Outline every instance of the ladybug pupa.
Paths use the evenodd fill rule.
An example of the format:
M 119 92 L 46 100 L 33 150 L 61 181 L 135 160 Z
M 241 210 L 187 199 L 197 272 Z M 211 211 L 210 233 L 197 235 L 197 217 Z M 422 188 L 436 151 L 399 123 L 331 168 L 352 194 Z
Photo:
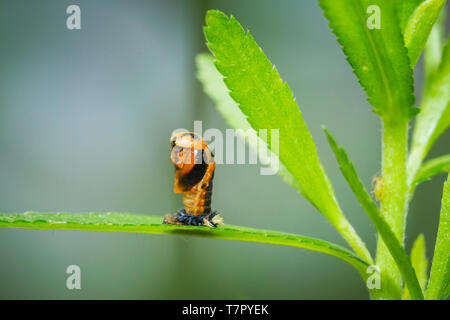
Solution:
M 211 206 L 215 165 L 214 157 L 207 144 L 199 135 L 191 132 L 177 132 L 172 135 L 170 139 L 170 161 L 174 164 L 175 170 L 174 193 L 183 193 L 183 200 L 184 208 L 177 211 L 175 215 L 166 214 L 163 224 L 176 224 L 215 227 L 220 224 L 223 224 L 223 219 L 216 211 L 211 209 Z

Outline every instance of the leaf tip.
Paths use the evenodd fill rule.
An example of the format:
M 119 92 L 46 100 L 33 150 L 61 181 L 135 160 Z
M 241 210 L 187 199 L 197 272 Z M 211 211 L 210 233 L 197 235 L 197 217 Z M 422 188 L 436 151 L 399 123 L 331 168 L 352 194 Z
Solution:
M 417 247 L 416 246 L 422 249 L 423 253 L 425 250 L 425 237 L 423 233 L 422 233 L 418 235 L 413 245 L 413 247 Z
M 331 147 L 332 145 L 333 149 L 336 144 L 337 146 L 337 144 L 335 140 L 332 135 L 328 129 L 325 125 L 323 125 L 321 126 L 326 135 L 328 141 Z
M 409 115 L 410 119 L 414 118 L 421 110 L 420 108 L 411 107 L 410 109 L 409 107 Z
M 229 18 L 222 12 L 218 10 L 208 10 L 205 17 L 205 22 L 207 26 L 212 26 L 210 25 L 226 23 L 229 21 Z
M 206 26 L 203 27 L 203 31 L 206 39 L 208 48 L 211 50 L 211 43 L 215 42 L 219 36 L 218 31 L 225 26 L 226 26 L 229 20 L 227 16 L 222 12 L 218 10 L 208 10 L 206 14 L 205 19 Z

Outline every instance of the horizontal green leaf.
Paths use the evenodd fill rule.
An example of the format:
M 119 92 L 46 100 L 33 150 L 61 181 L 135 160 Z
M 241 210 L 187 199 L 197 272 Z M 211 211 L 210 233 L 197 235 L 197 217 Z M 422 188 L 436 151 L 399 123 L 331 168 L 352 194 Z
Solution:
M 408 287 L 412 297 L 415 299 L 423 299 L 423 294 L 410 260 L 405 250 L 384 218 L 375 203 L 367 192 L 358 176 L 357 172 L 344 149 L 340 147 L 326 128 L 324 128 L 326 134 L 331 147 L 335 155 L 342 173 L 362 207 L 369 217 L 389 250 L 397 265 Z
M 434 24 L 438 18 L 442 9 L 447 1 L 445 0 L 426 0 L 418 6 L 410 17 L 406 26 L 404 34 L 404 38 L 405 44 L 408 49 L 409 58 L 412 66 L 415 66 L 421 55 Z
M 263 144 L 265 147 L 265 142 L 257 136 L 255 131 L 248 122 L 246 117 L 239 108 L 238 104 L 229 96 L 227 87 L 225 85 L 223 76 L 218 72 L 214 64 L 212 55 L 208 54 L 197 54 L 196 61 L 198 71 L 197 76 L 203 85 L 204 91 L 215 103 L 217 109 L 221 114 L 229 126 L 235 129 L 242 129 L 235 132 L 241 136 L 258 155 L 262 163 L 271 165 L 276 172 L 281 176 L 284 181 L 301 193 L 303 192 L 299 184 L 279 160 L 278 156 L 270 151 L 258 145 Z M 272 159 L 279 164 L 277 166 L 271 161 Z
M 416 239 L 413 245 L 411 252 L 411 259 L 413 267 L 415 271 L 421 287 L 423 292 L 425 291 L 427 280 L 428 261 L 426 256 L 426 252 L 425 239 L 422 233 Z M 409 294 L 408 288 L 405 288 L 403 299 L 407 300 L 411 299 L 410 292 Z
M 450 154 L 435 158 L 424 163 L 414 179 L 414 184 L 416 185 L 421 183 L 425 181 L 438 174 L 444 173 L 448 173 L 450 170 Z
M 184 235 L 233 240 L 256 242 L 296 247 L 324 253 L 334 256 L 350 264 L 357 269 L 364 279 L 367 277 L 367 271 L 368 264 L 348 250 L 334 244 L 325 241 L 292 234 L 226 225 L 215 228 L 161 224 L 164 218 L 153 216 L 119 213 L 91 213 L 81 214 L 59 213 L 36 213 L 31 212 L 23 214 L 0 214 L 0 228 L 42 229 L 123 232 L 159 234 Z
M 324 11 L 325 17 L 329 20 L 331 28 L 337 37 L 338 42 L 343 46 L 344 53 L 368 96 L 368 100 L 375 109 L 374 111 L 386 120 L 394 121 L 412 117 L 418 112 L 413 108 L 414 100 L 414 94 L 413 73 L 409 62 L 407 50 L 404 45 L 402 33 L 399 24 L 397 14 L 396 1 L 372 0 L 351 0 L 347 1 L 325 0 L 319 0 L 319 4 Z M 371 22 L 379 19 L 380 24 L 378 29 L 375 23 L 373 29 Z
M 450 44 L 447 44 L 443 54 L 442 61 L 438 69 L 432 78 L 432 80 L 424 94 L 420 113 L 416 120 L 412 141 L 411 152 L 408 161 L 408 182 L 412 183 L 419 168 L 434 143 L 437 139 L 450 125 Z
M 450 179 L 450 175 L 449 175 L 445 184 L 444 183 L 443 195 L 441 205 L 441 211 L 439 221 L 438 233 L 436 241 L 429 282 L 426 294 L 426 299 L 434 300 L 437 299 L 444 299 L 448 296 L 445 291 L 449 284 L 450 276 Z
M 230 91 L 229 95 L 238 105 L 250 125 L 267 145 L 273 153 L 277 154 L 281 163 L 291 174 L 301 187 L 302 193 L 338 230 L 360 256 L 367 261 L 372 261 L 367 249 L 343 215 L 337 203 L 333 189 L 318 157 L 316 147 L 291 90 L 287 84 L 283 82 L 278 72 L 255 41 L 249 32 L 246 33 L 235 17 L 228 18 L 223 12 L 212 10 L 207 12 L 206 19 L 205 35 L 208 47 L 216 58 L 215 63 L 216 68 L 224 77 L 224 83 Z M 268 133 L 273 131 L 278 132 L 279 139 L 271 139 Z M 261 130 L 267 130 L 267 137 L 261 135 Z

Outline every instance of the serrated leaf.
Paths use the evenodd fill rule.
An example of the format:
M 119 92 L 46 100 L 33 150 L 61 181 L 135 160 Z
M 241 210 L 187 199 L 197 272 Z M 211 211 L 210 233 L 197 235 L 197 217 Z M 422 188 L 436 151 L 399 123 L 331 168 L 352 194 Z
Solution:
M 408 49 L 408 53 L 411 65 L 411 66 L 415 66 L 420 57 L 432 29 L 439 16 L 441 11 L 447 0 L 426 0 L 418 6 L 410 17 L 406 25 L 404 33 L 404 38 L 405 44 Z
M 430 275 L 428 287 L 426 293 L 426 299 L 432 300 L 439 299 L 445 299 L 447 295 L 445 292 L 449 284 L 450 276 L 450 179 L 450 175 L 449 175 L 444 185 L 438 231 Z
M 414 185 L 420 184 L 425 181 L 438 174 L 444 173 L 448 173 L 450 170 L 450 154 L 432 159 L 424 163 L 414 179 Z
M 342 235 L 362 258 L 371 261 L 370 254 L 352 227 L 345 218 L 338 205 L 333 189 L 318 157 L 316 147 L 291 90 L 287 84 L 283 82 L 276 69 L 268 59 L 249 32 L 246 32 L 234 17 L 228 18 L 223 12 L 212 10 L 207 12 L 206 19 L 207 25 L 204 29 L 208 47 L 216 59 L 215 64 L 217 69 L 224 77 L 224 83 L 230 91 L 229 94 L 247 118 L 249 124 L 267 144 L 271 151 L 278 155 L 280 162 L 292 175 L 301 187 L 302 193 L 328 220 Z M 277 149 L 272 142 L 270 136 L 262 137 L 259 130 L 277 130 L 279 138 Z
M 303 187 L 304 195 L 324 214 L 332 216 L 337 206 L 331 186 L 319 161 L 314 143 L 300 112 L 297 104 L 289 87 L 283 82 L 275 69 L 251 36 L 249 32 L 246 33 L 234 17 L 229 18 L 219 11 L 208 11 L 206 18 L 205 36 L 208 42 L 208 46 L 216 58 L 215 65 L 224 78 L 224 82 L 230 91 L 230 95 L 246 117 L 251 127 L 257 131 L 261 129 L 274 130 L 279 130 L 279 157 L 282 162 L 300 183 Z M 270 135 L 265 142 L 271 147 Z M 312 168 L 305 170 L 308 165 Z
M 262 163 L 271 165 L 274 170 L 281 176 L 284 181 L 301 193 L 303 192 L 299 184 L 288 170 L 280 162 L 278 156 L 265 148 L 260 146 L 262 144 L 266 146 L 265 142 L 257 136 L 255 130 L 251 127 L 246 118 L 235 101 L 229 96 L 228 91 L 223 80 L 224 78 L 217 70 L 214 64 L 212 55 L 208 54 L 197 54 L 196 61 L 198 71 L 197 76 L 203 85 L 204 91 L 215 103 L 217 109 L 230 127 L 236 129 L 236 133 L 241 136 L 258 155 Z M 245 131 L 245 135 L 241 134 Z
M 416 239 L 412 247 L 411 252 L 411 259 L 413 267 L 415 271 L 421 287 L 423 291 L 425 291 L 427 280 L 428 261 L 426 256 L 426 252 L 425 239 L 422 233 Z M 410 300 L 411 298 L 408 288 L 405 288 L 403 298 L 405 300 Z
M 353 165 L 344 149 L 339 146 L 328 130 L 324 128 L 327 138 L 339 164 L 340 169 L 342 173 L 360 204 L 370 219 L 389 250 L 397 265 L 408 287 L 411 294 L 414 299 L 423 299 L 423 294 L 410 260 L 405 250 L 374 202 L 364 187 Z
M 343 51 L 366 93 L 370 103 L 375 109 L 374 111 L 386 120 L 397 121 L 410 118 L 418 112 L 412 107 L 414 103 L 414 91 L 413 76 L 398 20 L 395 1 L 373 0 L 351 0 L 347 1 L 325 0 L 319 0 L 320 5 L 324 12 L 325 17 L 329 20 L 331 28 L 337 37 L 338 42 L 343 46 Z M 370 16 L 366 11 L 370 8 L 376 8 L 373 14 L 380 13 L 380 29 L 369 29 L 367 23 Z
M 227 225 L 223 225 L 216 228 L 162 224 L 163 217 L 120 213 L 90 213 L 80 214 L 58 213 L 42 213 L 31 212 L 23 214 L 0 214 L 0 228 L 40 229 L 61 230 L 100 231 L 179 235 L 256 242 L 296 247 L 328 254 L 347 262 L 357 269 L 365 280 L 367 276 L 366 270 L 369 265 L 350 251 L 337 245 L 322 240 L 286 233 Z

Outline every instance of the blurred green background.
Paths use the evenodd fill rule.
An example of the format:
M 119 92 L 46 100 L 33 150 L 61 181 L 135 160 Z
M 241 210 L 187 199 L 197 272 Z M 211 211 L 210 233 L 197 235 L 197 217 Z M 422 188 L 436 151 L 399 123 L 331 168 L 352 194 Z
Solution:
M 194 60 L 196 53 L 207 51 L 202 31 L 206 9 L 219 9 L 236 17 L 252 34 L 293 90 L 345 213 L 374 253 L 377 235 L 340 174 L 320 126 L 326 124 L 348 151 L 367 187 L 380 169 L 380 124 L 328 27 L 316 1 L 223 0 L 159 1 L 11 1 L 0 0 L 0 213 L 18 213 L 28 211 L 102 212 L 115 211 L 162 215 L 181 207 L 181 196 L 173 194 L 173 168 L 169 161 L 168 140 L 172 130 L 181 127 L 193 129 L 193 120 L 203 120 L 203 128 L 228 128 L 196 80 Z M 0 299 L 7 299 L 302 299 L 368 299 L 365 285 L 352 267 L 330 256 L 293 248 L 250 243 L 176 236 L 58 231 L 10 230 L 0 231 Z M 213 206 L 222 212 L 226 223 L 302 234 L 327 240 L 347 246 L 340 236 L 312 206 L 277 176 L 260 176 L 258 165 L 217 165 Z M 420 231 L 425 234 L 429 253 L 434 246 L 444 175 L 419 187 L 408 218 L 407 249 Z M 82 290 L 66 290 L 66 267 L 72 264 L 81 266 Z M 66 28 L 66 7 L 72 4 L 80 5 L 82 30 L 71 31 Z M 448 131 L 432 150 L 432 156 L 449 152 L 450 135 Z M 416 73 L 419 80 L 422 74 L 420 66 Z

